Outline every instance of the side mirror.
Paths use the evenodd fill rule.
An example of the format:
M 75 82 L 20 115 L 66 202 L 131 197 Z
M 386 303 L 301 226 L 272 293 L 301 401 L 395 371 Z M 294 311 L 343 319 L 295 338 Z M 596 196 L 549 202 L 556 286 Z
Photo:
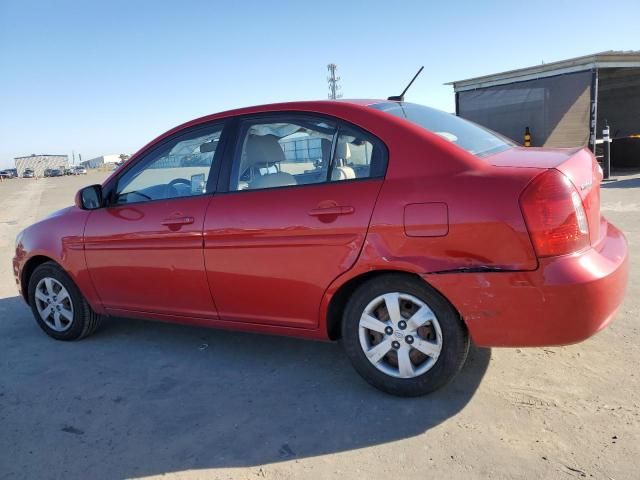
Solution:
M 97 184 L 95 185 L 87 186 L 78 191 L 75 198 L 75 205 L 79 208 L 85 210 L 94 210 L 102 207 L 103 198 L 102 197 L 102 189 L 101 185 Z

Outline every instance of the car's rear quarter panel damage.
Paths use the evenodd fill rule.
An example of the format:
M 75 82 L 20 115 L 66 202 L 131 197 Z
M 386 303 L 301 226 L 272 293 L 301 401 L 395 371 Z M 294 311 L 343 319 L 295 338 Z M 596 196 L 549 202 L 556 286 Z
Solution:
M 539 268 L 534 271 L 431 274 L 423 275 L 424 279 L 442 293 L 455 305 L 468 327 L 472 338 L 477 345 L 515 347 L 558 345 L 574 343 L 584 340 L 603 328 L 609 323 L 623 299 L 628 277 L 628 264 L 626 241 L 622 233 L 612 225 L 608 225 L 606 241 L 600 245 L 600 249 L 590 248 L 586 251 L 576 254 L 541 259 Z

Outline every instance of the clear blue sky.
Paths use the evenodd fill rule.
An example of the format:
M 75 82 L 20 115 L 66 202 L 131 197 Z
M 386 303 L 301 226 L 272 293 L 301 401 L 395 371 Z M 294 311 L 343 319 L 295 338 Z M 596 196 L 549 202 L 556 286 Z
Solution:
M 399 93 L 419 65 L 426 68 L 406 99 L 452 112 L 454 106 L 452 89 L 445 82 L 612 49 L 619 50 L 640 49 L 640 7 L 637 1 L 596 2 L 592 1 L 448 1 L 263 1 L 241 0 L 229 1 L 56 1 L 0 0 L 0 168 L 12 165 L 12 157 L 34 153 L 82 153 L 83 160 L 107 153 L 132 153 L 163 131 L 191 118 L 234 107 L 288 100 L 327 98 L 326 63 L 338 63 L 344 97 L 383 97 Z

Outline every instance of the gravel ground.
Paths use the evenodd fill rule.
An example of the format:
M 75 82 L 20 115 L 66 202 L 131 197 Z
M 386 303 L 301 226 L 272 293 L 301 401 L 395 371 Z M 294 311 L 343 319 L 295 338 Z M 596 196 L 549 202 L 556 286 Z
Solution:
M 104 177 L 92 173 L 84 177 L 4 181 L 0 187 L 0 478 L 77 478 L 108 479 L 160 476 L 176 478 L 266 479 L 331 478 L 577 478 L 637 479 L 640 454 L 640 332 L 638 320 L 640 305 L 640 175 L 623 175 L 602 189 L 602 212 L 626 233 L 631 249 L 631 278 L 626 300 L 612 326 L 582 344 L 557 348 L 475 350 L 460 376 L 445 389 L 422 399 L 397 399 L 368 387 L 355 373 L 337 344 L 219 331 L 113 318 L 96 335 L 77 343 L 59 343 L 43 335 L 16 291 L 10 264 L 15 235 L 23 227 L 70 202 L 81 185 L 98 182 Z

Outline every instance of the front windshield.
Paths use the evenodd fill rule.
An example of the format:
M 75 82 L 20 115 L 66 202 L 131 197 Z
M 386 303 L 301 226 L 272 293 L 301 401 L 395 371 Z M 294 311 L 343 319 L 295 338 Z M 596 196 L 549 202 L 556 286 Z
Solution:
M 436 109 L 416 104 L 403 102 L 385 102 L 371 105 L 371 107 L 407 120 L 423 128 L 444 138 L 478 157 L 485 157 L 505 150 L 514 146 L 512 142 L 494 132 L 459 117 L 453 114 L 449 114 Z

